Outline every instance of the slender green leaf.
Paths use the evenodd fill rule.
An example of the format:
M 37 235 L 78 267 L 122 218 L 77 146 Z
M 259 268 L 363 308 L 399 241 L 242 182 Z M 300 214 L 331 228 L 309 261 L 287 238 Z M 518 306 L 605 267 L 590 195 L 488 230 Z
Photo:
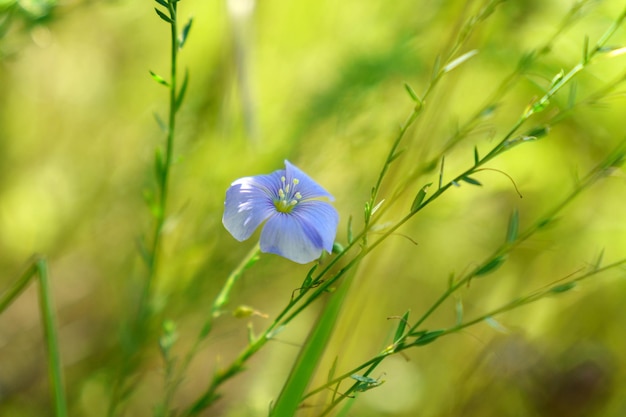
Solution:
M 405 150 L 403 149 L 397 151 L 388 159 L 387 163 L 391 163 L 392 162 L 396 159 L 401 155 L 403 154 Z
M 402 317 L 400 320 L 393 339 L 394 343 L 395 343 L 401 339 L 404 335 L 408 322 L 408 318 L 411 310 L 407 310 L 407 311 Z
M 300 294 L 304 293 L 305 292 L 309 289 L 310 289 L 313 282 L 313 275 L 319 264 L 315 264 L 308 272 L 300 288 Z
M 550 130 L 550 126 L 546 125 L 542 126 L 538 126 L 533 128 L 527 132 L 526 132 L 524 136 L 528 138 L 531 138 L 538 139 L 547 135 L 549 135 L 548 134 Z
M 150 70 L 151 71 L 149 71 L 153 79 L 158 83 L 167 87 L 169 87 L 169 83 L 164 79 L 162 77 Z
M 467 176 L 464 176 L 460 179 L 470 184 L 478 186 L 482 186 L 482 183 L 475 179 L 471 177 Z
M 480 267 L 475 273 L 474 276 L 479 277 L 493 272 L 501 266 L 506 260 L 506 256 L 502 255 L 504 256 L 499 256 L 493 259 L 489 262 Z
M 182 104 L 185 94 L 187 90 L 189 78 L 189 71 L 186 69 L 182 84 L 177 96 L 176 99 L 174 111 L 177 112 Z
M 166 1 L 162 0 L 155 0 L 156 2 L 166 8 L 168 8 L 168 3 Z
M 411 344 L 417 346 L 422 346 L 433 342 L 443 334 L 445 333 L 445 330 L 438 330 L 434 331 L 429 331 L 425 333 L 416 339 L 416 340 Z
M 159 127 L 163 133 L 167 133 L 168 129 L 167 125 L 165 123 L 158 113 L 154 112 L 153 111 L 153 115 Z
M 440 169 L 439 176 L 438 189 L 442 189 L 443 179 L 444 166 L 445 160 L 445 156 L 442 156 Z
M 53 401 L 56 417 L 67 417 L 67 407 L 60 354 L 56 320 L 56 316 L 52 301 L 52 293 L 49 284 L 47 263 L 45 259 L 39 259 L 36 263 L 39 276 L 39 296 L 41 315 L 42 317 L 47 350 L 49 374 L 53 392 Z
M 331 296 L 305 343 L 277 400 L 274 407 L 271 411 L 270 416 L 280 417 L 287 416 L 295 416 L 300 404 L 302 396 L 312 377 L 325 350 L 335 325 L 340 310 L 344 302 L 347 291 L 350 286 L 344 283 Z
M 155 8 L 155 10 L 157 14 L 161 19 L 170 24 L 173 24 L 174 22 L 173 20 L 161 11 L 159 9 Z
M 479 153 L 476 145 L 474 148 L 474 162 L 475 166 L 479 164 L 480 159 L 479 157 Z
M 348 219 L 347 226 L 347 236 L 348 244 L 351 244 L 353 241 L 352 218 L 353 219 L 351 214 Z
M 550 292 L 557 294 L 563 293 L 569 291 L 574 288 L 576 287 L 576 282 L 569 282 L 567 283 L 562 284 L 552 287 L 550 290 Z
M 519 227 L 519 213 L 516 208 L 512 213 L 509 220 L 506 238 L 506 242 L 510 244 L 514 242 L 517 239 Z
M 412 205 L 411 206 L 411 211 L 412 213 L 418 210 L 420 207 L 426 195 L 428 189 L 432 184 L 433 183 L 428 183 L 420 189 L 420 190 L 413 201 Z
M 410 95 L 411 99 L 419 105 L 423 104 L 422 103 L 420 99 L 416 93 L 411 86 L 407 83 L 405 83 L 404 86 L 409 95 Z
M 0 314 L 19 297 L 19 296 L 27 287 L 37 271 L 35 260 L 29 266 L 22 274 L 17 281 L 12 284 L 9 289 L 4 292 L 0 296 Z
M 183 28 L 183 29 L 180 36 L 179 43 L 179 48 L 182 49 L 186 41 L 193 22 L 193 18 L 190 18 Z
M 596 271 L 600 268 L 603 260 L 604 253 L 604 249 L 603 248 L 600 252 L 596 261 L 594 264 L 594 266 L 593 270 Z
M 443 72 L 446 73 L 451 71 L 452 70 L 465 62 L 470 59 L 477 54 L 478 54 L 478 50 L 471 50 L 457 58 L 448 64 L 443 68 Z

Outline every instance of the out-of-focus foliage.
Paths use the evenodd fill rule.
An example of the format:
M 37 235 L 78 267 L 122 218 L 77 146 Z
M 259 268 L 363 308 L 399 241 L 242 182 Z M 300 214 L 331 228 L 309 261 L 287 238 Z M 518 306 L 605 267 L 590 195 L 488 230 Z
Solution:
M 289 157 L 334 195 L 340 215 L 339 242 L 345 242 L 349 215 L 360 226 L 364 207 L 394 135 L 414 105 L 403 83 L 421 92 L 430 79 L 437 57 L 449 51 L 461 24 L 480 9 L 480 1 L 355 0 L 316 2 L 270 1 L 228 1 L 181 0 L 178 13 L 194 17 L 194 25 L 180 58 L 191 80 L 180 116 L 158 288 L 157 316 L 177 322 L 178 336 L 173 355 L 189 346 L 226 276 L 254 244 L 236 242 L 221 225 L 225 189 L 236 178 L 275 171 Z M 124 340 L 120 329 L 134 312 L 144 272 L 136 245 L 153 227 L 143 196 L 153 185 L 153 150 L 164 138 L 153 114 L 165 115 L 167 95 L 148 73 L 168 73 L 168 33 L 148 1 L 3 1 L 0 11 L 0 290 L 18 276 L 32 253 L 45 253 L 49 258 L 71 415 L 104 416 Z M 481 188 L 465 183 L 419 215 L 362 263 L 357 272 L 317 381 L 323 383 L 336 356 L 338 373 L 351 369 L 386 347 L 398 324 L 393 319 L 410 309 L 420 315 L 446 288 L 449 276 L 476 266 L 505 236 L 510 213 L 517 208 L 523 227 L 565 195 L 582 176 L 624 137 L 624 56 L 604 56 L 577 77 L 574 90 L 560 93 L 536 122 L 547 121 L 572 101 L 580 102 L 539 141 L 526 144 L 488 165 L 511 175 L 524 198 L 520 198 L 508 178 L 492 170 L 480 173 Z M 619 387 L 626 386 L 625 283 L 623 270 L 587 282 L 565 294 L 534 304 L 384 362 L 379 369 L 385 383 L 363 392 L 348 415 L 439 416 L 624 416 L 626 407 Z M 594 43 L 622 10 L 619 1 L 585 2 L 547 50 L 539 50 L 557 31 L 573 2 L 512 1 L 501 4 L 471 36 L 466 49 L 480 52 L 450 72 L 430 98 L 424 115 L 409 132 L 406 146 L 381 187 L 381 198 L 390 197 L 412 167 L 439 154 L 462 124 L 495 94 L 497 105 L 446 156 L 445 175 L 453 176 L 472 165 L 474 148 L 485 150 L 511 127 L 530 101 L 543 94 L 556 74 L 580 62 L 585 35 Z M 471 283 L 454 303 L 445 304 L 430 320 L 433 329 L 454 325 L 456 313 L 471 316 L 519 295 L 553 283 L 592 263 L 604 248 L 604 263 L 623 257 L 626 244 L 625 176 L 618 170 L 565 210 L 562 220 L 515 251 L 497 273 Z M 262 329 L 301 284 L 309 268 L 267 254 L 244 276 L 229 307 L 246 304 L 259 313 L 245 319 L 226 317 L 217 324 L 178 393 L 177 403 L 186 404 L 201 392 L 215 367 L 229 362 L 247 342 L 248 324 Z M 50 407 L 35 289 L 30 289 L 0 317 L 0 416 L 46 416 Z M 276 398 L 317 311 L 309 311 L 250 361 L 249 369 L 224 386 L 222 399 L 206 415 L 265 416 L 271 399 Z M 148 415 L 164 388 L 155 327 L 138 388 L 125 405 L 128 415 Z M 414 194 L 400 197 L 385 215 L 391 223 L 405 215 L 423 184 L 437 181 L 438 162 L 414 179 Z M 528 64 L 523 73 L 511 78 L 510 87 L 498 97 L 497 88 L 517 68 Z M 617 47 L 626 45 L 624 28 L 610 42 Z M 308 402 L 301 415 L 316 415 L 317 404 Z M 597 100 L 593 96 L 608 85 L 616 86 Z

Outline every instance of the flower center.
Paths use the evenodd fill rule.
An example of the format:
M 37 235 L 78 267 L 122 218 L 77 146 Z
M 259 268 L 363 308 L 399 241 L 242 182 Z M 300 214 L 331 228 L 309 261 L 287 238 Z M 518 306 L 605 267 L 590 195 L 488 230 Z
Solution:
M 279 212 L 286 213 L 290 213 L 302 198 L 301 193 L 296 191 L 296 188 L 299 183 L 299 180 L 295 178 L 289 183 L 286 182 L 286 178 L 283 176 L 281 177 L 282 187 L 278 191 L 278 198 L 274 200 L 274 204 L 276 208 Z

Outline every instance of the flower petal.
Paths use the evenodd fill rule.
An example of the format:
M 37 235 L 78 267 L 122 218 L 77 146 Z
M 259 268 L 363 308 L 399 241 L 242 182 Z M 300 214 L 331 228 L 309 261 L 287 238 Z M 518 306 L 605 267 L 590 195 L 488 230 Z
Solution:
M 280 170 L 268 175 L 262 175 L 251 177 L 246 177 L 239 179 L 232 183 L 226 193 L 225 208 L 222 221 L 225 227 L 235 239 L 242 241 L 248 239 L 259 226 L 276 211 L 273 204 L 274 196 L 278 194 L 277 187 L 280 183 L 280 177 L 284 175 L 284 170 Z
M 321 239 L 322 246 L 326 251 L 330 253 L 334 244 L 339 220 L 339 216 L 335 208 L 330 204 L 323 201 L 315 200 L 301 202 L 295 206 L 291 214 L 297 216 L 304 222 L 308 222 L 311 226 L 317 232 Z
M 292 183 L 293 178 L 299 181 L 297 188 L 303 199 L 307 199 L 323 197 L 327 197 L 330 201 L 334 201 L 334 197 L 306 174 L 298 168 L 290 163 L 289 161 L 285 160 L 286 172 L 285 176 L 288 184 Z
M 338 214 L 330 204 L 318 201 L 300 202 L 291 213 L 277 213 L 270 218 L 265 225 L 261 234 L 260 243 L 261 251 L 279 255 L 298 263 L 308 263 L 320 257 L 323 250 L 331 251 L 335 236 L 338 222 Z

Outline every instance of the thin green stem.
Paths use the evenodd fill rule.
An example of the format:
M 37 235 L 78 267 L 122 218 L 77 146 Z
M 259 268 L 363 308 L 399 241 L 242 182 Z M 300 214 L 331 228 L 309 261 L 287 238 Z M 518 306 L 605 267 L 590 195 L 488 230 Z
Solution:
M 40 306 L 48 357 L 49 376 L 53 394 L 53 400 L 55 416 L 60 417 L 67 417 L 67 408 L 59 346 L 55 311 L 53 305 L 51 292 L 48 279 L 48 269 L 46 260 L 41 258 L 36 261 L 36 267 L 39 277 L 39 292 Z
M 27 269 L 22 273 L 17 281 L 11 285 L 11 287 L 0 296 L 0 314 L 18 297 L 27 287 L 33 277 L 37 272 L 37 262 L 38 256 L 32 261 L 31 261 Z
M 148 306 L 152 287 L 157 275 L 163 227 L 166 219 L 166 212 L 168 199 L 169 179 L 173 158 L 176 123 L 177 77 L 177 65 L 179 46 L 178 37 L 177 6 L 178 0 L 168 0 L 168 10 L 171 21 L 170 26 L 170 70 L 169 93 L 169 108 L 168 125 L 163 166 L 159 168 L 158 188 L 159 194 L 156 216 L 148 267 L 148 272 L 139 303 L 138 322 L 142 322 L 148 314 Z
M 49 284 L 47 263 L 44 257 L 36 255 L 17 281 L 0 297 L 0 315 L 23 292 L 34 277 L 39 279 L 39 300 L 40 312 L 47 354 L 48 374 L 51 387 L 52 402 L 54 406 L 54 416 L 59 417 L 67 417 L 67 406 L 60 353 L 55 310 L 53 305 L 52 292 Z
M 169 20 L 162 17 L 166 15 L 157 9 L 157 14 L 170 25 L 170 81 L 164 84 L 169 87 L 169 110 L 167 131 L 165 143 L 165 152 L 163 161 L 157 158 L 157 190 L 158 196 L 152 208 L 155 219 L 150 249 L 147 255 L 147 274 L 139 298 L 136 316 L 129 336 L 133 339 L 129 351 L 125 352 L 117 379 L 114 385 L 108 412 L 109 417 L 116 415 L 120 401 L 132 392 L 133 386 L 126 386 L 129 375 L 140 365 L 136 355 L 145 341 L 147 325 L 150 319 L 150 302 L 154 285 L 157 278 L 163 230 L 166 219 L 169 185 L 169 178 L 172 165 L 176 127 L 177 99 L 177 61 L 179 49 L 178 32 L 177 7 L 178 0 L 167 0 L 167 11 L 169 15 Z

